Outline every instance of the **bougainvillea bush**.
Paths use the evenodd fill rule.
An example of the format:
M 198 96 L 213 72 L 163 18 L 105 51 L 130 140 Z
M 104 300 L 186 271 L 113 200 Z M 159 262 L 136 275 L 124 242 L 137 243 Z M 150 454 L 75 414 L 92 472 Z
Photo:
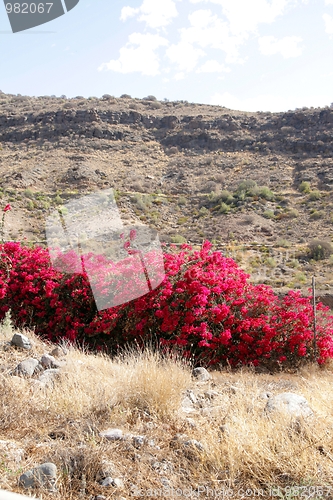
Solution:
M 56 342 L 64 338 L 113 353 L 127 344 L 136 343 L 139 347 L 149 340 L 156 343 L 161 349 L 181 351 L 184 356 L 193 360 L 195 364 L 236 366 L 251 364 L 255 366 L 280 367 L 297 367 L 309 361 L 313 355 L 313 311 L 310 297 L 301 297 L 300 292 L 291 292 L 282 299 L 278 298 L 270 287 L 263 285 L 252 285 L 247 279 L 251 276 L 240 269 L 233 259 L 224 257 L 219 251 L 211 252 L 211 244 L 207 240 L 199 251 L 193 251 L 189 245 L 184 244 L 178 253 L 175 247 L 163 255 L 166 277 L 157 288 L 134 300 L 98 312 L 86 273 L 76 274 L 61 273 L 52 268 L 48 251 L 38 247 L 32 249 L 18 243 L 6 243 L 0 246 L 2 261 L 11 263 L 0 267 L 0 319 L 10 307 L 15 328 L 33 327 L 37 334 Z M 320 365 L 333 356 L 333 316 L 328 315 L 329 307 L 317 304 L 317 361 Z M 122 264 L 125 273 L 132 273 L 133 280 L 137 279 L 137 269 L 131 268 L 134 261 L 126 258 Z M 106 290 L 112 283 L 112 273 L 108 279 L 101 275 L 101 290 Z M 104 257 L 96 259 L 91 254 L 91 266 L 98 266 Z M 130 242 L 123 245 L 131 256 Z M 117 291 L 120 295 L 124 292 L 120 286 Z M 148 256 L 154 263 L 154 253 Z M 69 254 L 68 259 L 79 258 Z M 122 271 L 118 265 L 117 273 Z

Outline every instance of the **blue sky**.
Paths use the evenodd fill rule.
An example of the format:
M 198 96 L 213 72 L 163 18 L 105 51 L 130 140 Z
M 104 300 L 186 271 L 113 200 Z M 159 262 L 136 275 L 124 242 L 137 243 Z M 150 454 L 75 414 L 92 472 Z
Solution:
M 125 93 L 138 98 L 154 94 L 157 99 L 182 100 L 199 103 L 215 104 L 246 111 L 285 111 L 303 107 L 316 107 L 330 105 L 333 101 L 333 0 L 112 0 L 80 0 L 79 4 L 67 14 L 37 28 L 13 34 L 4 6 L 0 3 L 0 35 L 1 57 L 0 90 L 12 94 L 99 97 L 107 93 L 117 97 Z

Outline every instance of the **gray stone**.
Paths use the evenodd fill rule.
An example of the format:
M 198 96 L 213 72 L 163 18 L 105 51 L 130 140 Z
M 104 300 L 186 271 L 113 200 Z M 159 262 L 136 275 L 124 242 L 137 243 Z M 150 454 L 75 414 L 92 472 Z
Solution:
M 211 380 L 212 378 L 208 371 L 204 368 L 202 367 L 198 367 L 193 369 L 192 374 L 197 380 L 205 382 Z
M 108 429 L 104 431 L 100 432 L 99 436 L 104 437 L 108 440 L 113 441 L 118 440 L 122 440 L 124 439 L 123 432 L 121 429 L 115 429 Z
M 19 333 L 15 333 L 13 337 L 12 336 L 11 344 L 28 350 L 32 348 L 32 345 L 30 339 L 24 335 Z
M 185 441 L 183 444 L 188 447 L 194 447 L 201 451 L 205 450 L 204 449 L 204 446 L 198 441 L 194 439 L 192 439 Z
M 307 417 L 315 415 L 310 407 L 309 408 L 308 401 L 304 397 L 294 393 L 284 392 L 286 393 L 281 393 L 273 397 L 270 397 L 266 404 L 265 411 L 269 413 L 276 411 L 281 411 L 295 417 Z
M 101 483 L 101 486 L 108 487 L 108 486 L 112 486 L 118 488 L 123 488 L 124 486 L 122 479 L 118 478 L 113 478 L 109 476 L 110 477 L 106 477 Z
M 211 390 L 204 392 L 204 396 L 209 399 L 213 399 L 219 396 L 219 393 L 215 391 Z
M 34 358 L 29 358 L 25 360 L 24 360 L 18 364 L 13 373 L 16 375 L 21 376 L 31 376 L 34 374 L 35 370 L 39 364 L 38 360 Z
M 41 365 L 46 369 L 53 368 L 59 368 L 60 365 L 53 356 L 48 354 L 44 354 L 41 358 L 40 361 Z
M 134 446 L 137 448 L 140 448 L 146 441 L 146 437 L 144 436 L 138 435 L 136 436 L 132 436 Z
M 44 387 L 49 386 L 53 386 L 54 384 L 55 379 L 59 377 L 60 370 L 55 368 L 52 368 L 45 370 L 40 376 L 38 380 Z
M 59 357 L 61 357 L 67 354 L 69 352 L 64 347 L 58 346 L 51 351 L 50 355 L 56 358 Z
M 43 487 L 50 491 L 56 491 L 55 485 L 57 474 L 57 468 L 55 464 L 51 463 L 44 463 L 37 467 L 28 471 L 20 476 L 19 480 L 19 484 L 26 488 L 26 489 L 30 488 Z

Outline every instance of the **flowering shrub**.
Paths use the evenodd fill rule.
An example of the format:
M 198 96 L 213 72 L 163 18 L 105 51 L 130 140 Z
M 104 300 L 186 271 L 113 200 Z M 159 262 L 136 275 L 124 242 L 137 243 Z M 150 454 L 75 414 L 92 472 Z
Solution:
M 126 291 L 121 285 L 114 286 L 116 277 L 125 272 L 140 287 L 140 275 L 135 267 L 138 260 L 126 259 L 119 264 L 111 266 L 112 272 L 109 277 L 104 274 L 105 257 L 89 254 L 85 260 L 86 268 L 96 269 L 101 293 L 106 293 L 110 286 L 114 287 L 114 296 L 119 298 L 118 305 L 101 311 L 97 310 L 86 272 L 79 274 L 62 273 L 52 269 L 48 252 L 40 248 L 29 249 L 17 243 L 4 243 L 0 250 L 11 262 L 10 274 L 0 267 L 0 319 L 10 307 L 15 328 L 33 327 L 36 333 L 55 342 L 62 338 L 85 343 L 89 346 L 114 352 L 120 347 L 135 341 L 140 345 L 149 339 L 154 339 L 161 348 L 181 350 L 185 357 L 192 358 L 197 364 L 216 365 L 229 363 L 232 367 L 246 364 L 289 367 L 294 367 L 308 362 L 313 353 L 313 312 L 310 298 L 302 298 L 299 292 L 291 292 L 281 301 L 267 285 L 253 285 L 248 282 L 249 275 L 242 271 L 232 259 L 224 257 L 220 252 L 210 252 L 212 244 L 206 241 L 200 251 L 193 252 L 189 245 L 183 244 L 180 252 L 163 254 L 166 274 L 162 283 L 156 288 L 134 300 L 120 303 Z M 323 364 L 327 358 L 333 358 L 333 316 L 328 315 L 329 308 L 318 303 L 317 333 L 318 363 Z M 71 265 L 78 258 L 73 252 L 59 258 Z M 124 247 L 131 256 L 139 251 L 130 248 L 131 242 L 125 242 Z M 152 268 L 156 254 L 150 251 L 146 256 Z M 135 233 L 130 233 L 130 240 L 135 239 Z

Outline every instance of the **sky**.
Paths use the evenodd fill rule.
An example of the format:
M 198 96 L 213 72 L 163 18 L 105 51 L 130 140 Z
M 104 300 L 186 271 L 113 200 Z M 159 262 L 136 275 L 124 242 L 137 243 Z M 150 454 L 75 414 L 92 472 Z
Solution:
M 108 94 L 118 97 L 124 93 L 140 99 L 152 94 L 159 100 L 183 100 L 193 103 L 214 104 L 237 110 L 282 112 L 304 107 L 319 107 L 330 106 L 333 100 L 333 0 L 80 0 L 78 5 L 64 15 L 46 24 L 17 33 L 12 33 L 5 7 L 0 1 L 0 90 L 6 93 L 36 96 L 51 95 L 73 97 L 98 97 Z

